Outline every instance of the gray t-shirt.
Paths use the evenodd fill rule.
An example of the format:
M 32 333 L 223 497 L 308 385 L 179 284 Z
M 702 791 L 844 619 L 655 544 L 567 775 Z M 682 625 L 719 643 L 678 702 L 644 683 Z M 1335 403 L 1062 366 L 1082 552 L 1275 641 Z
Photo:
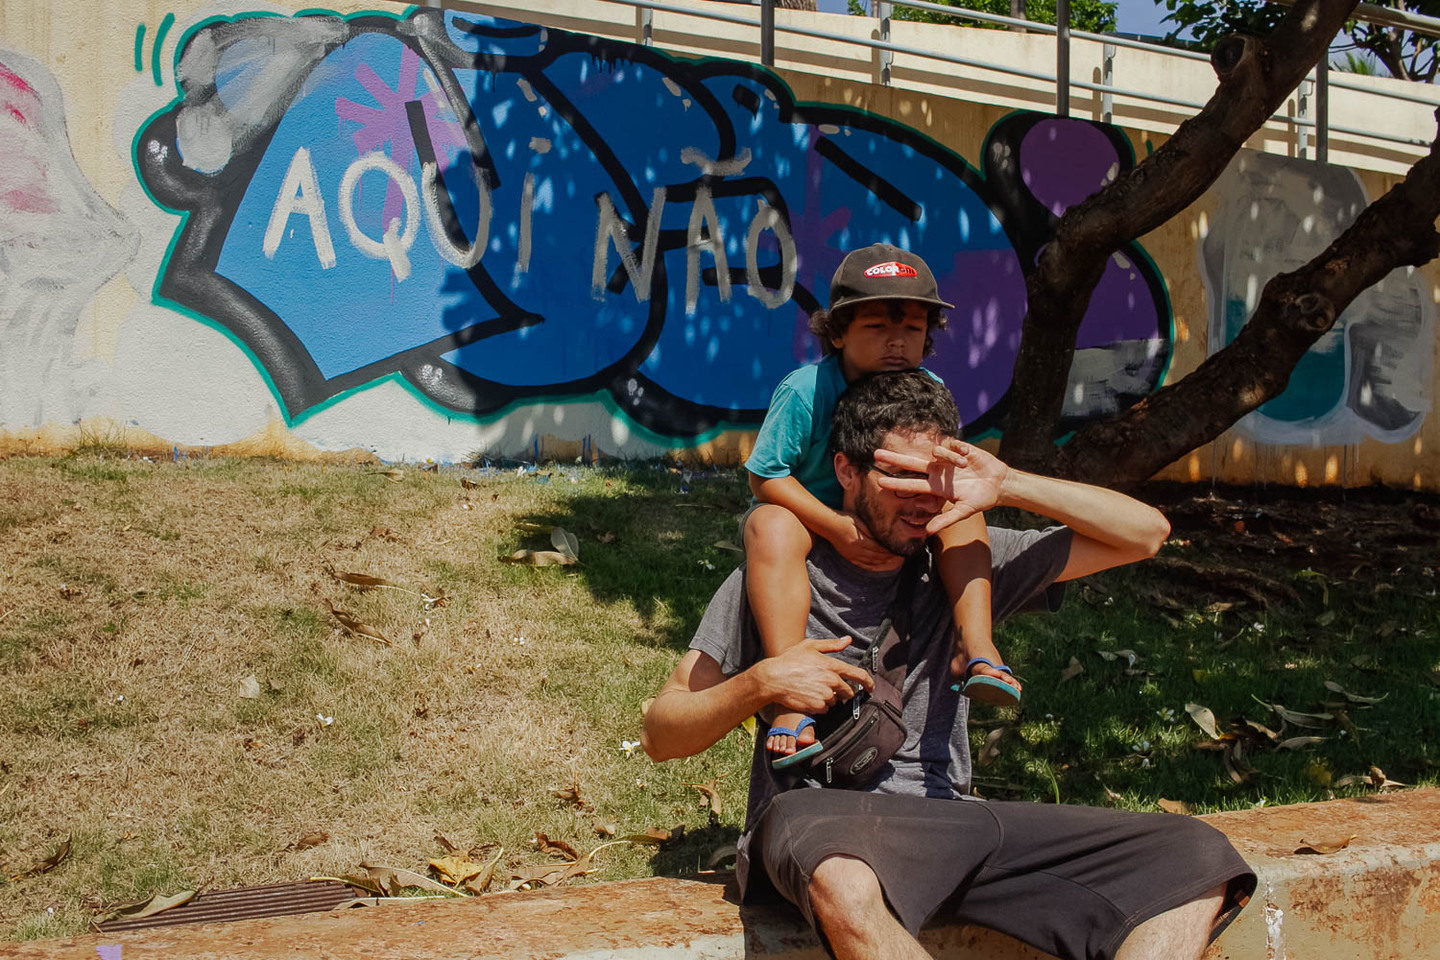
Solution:
M 968 700 L 952 689 L 947 665 L 954 654 L 953 623 L 946 594 L 932 560 L 927 563 L 915 589 L 911 610 L 910 665 L 903 690 L 906 742 L 864 790 L 955 800 L 970 795 L 971 765 L 967 730 Z M 875 640 L 879 625 L 887 615 L 899 582 L 899 571 L 871 572 L 846 562 L 829 543 L 819 538 L 807 562 L 812 591 L 807 637 L 852 637 L 852 643 L 834 656 L 857 664 Z M 1063 596 L 1063 586 L 1054 582 L 1070 556 L 1071 531 L 1063 526 L 1042 530 L 1020 531 L 989 527 L 992 559 L 992 619 L 997 623 L 1013 613 L 1035 609 L 1056 610 Z M 764 657 L 746 598 L 744 565 L 727 578 L 711 602 L 689 647 L 713 658 L 726 676 L 737 674 Z M 796 774 L 773 772 L 765 756 L 764 737 L 758 737 L 752 768 L 746 827 L 739 844 L 741 855 L 737 868 L 743 888 L 748 865 L 747 849 L 752 833 L 771 800 L 783 790 L 819 785 Z

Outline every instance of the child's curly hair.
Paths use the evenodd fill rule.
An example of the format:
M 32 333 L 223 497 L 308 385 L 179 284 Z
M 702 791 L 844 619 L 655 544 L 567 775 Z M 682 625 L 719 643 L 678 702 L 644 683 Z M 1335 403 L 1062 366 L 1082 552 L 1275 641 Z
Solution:
M 836 352 L 832 340 L 843 335 L 853 320 L 857 304 L 849 304 L 832 311 L 822 308 L 812 313 L 809 322 L 809 331 L 819 339 L 823 357 Z M 934 353 L 934 331 L 946 329 L 947 317 L 939 306 L 927 305 L 927 330 L 923 353 L 927 357 Z M 889 304 L 891 316 L 897 319 L 901 316 L 903 298 L 895 298 L 882 301 Z

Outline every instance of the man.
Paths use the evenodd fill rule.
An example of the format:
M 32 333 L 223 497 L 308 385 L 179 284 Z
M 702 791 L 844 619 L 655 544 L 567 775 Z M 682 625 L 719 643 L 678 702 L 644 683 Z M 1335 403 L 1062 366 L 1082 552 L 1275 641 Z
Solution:
M 1195 958 L 1237 913 L 1255 887 L 1255 877 L 1219 832 L 1192 818 L 1022 803 L 984 803 L 971 801 L 966 699 L 953 689 L 951 616 L 925 541 L 936 529 L 979 510 L 1012 505 L 1062 523 L 1045 531 L 991 530 L 992 604 L 996 621 L 1017 610 L 1057 606 L 1063 581 L 1153 556 L 1169 532 L 1158 511 L 1114 491 L 1022 473 L 955 439 L 959 428 L 953 398 L 923 372 L 877 374 L 850 387 L 836 409 L 831 441 L 845 506 L 895 558 L 894 570 L 876 572 L 853 566 L 821 542 L 808 559 L 812 596 L 808 639 L 773 658 L 763 660 L 745 602 L 744 567 L 729 578 L 713 600 L 688 651 L 650 706 L 642 735 L 643 748 L 656 761 L 701 752 L 750 715 L 769 707 L 819 714 L 873 681 L 858 665 L 893 603 L 904 558 L 917 557 L 924 569 L 909 606 L 909 670 L 904 683 L 905 744 L 861 790 L 826 789 L 802 774 L 771 769 L 762 742 L 757 746 L 737 874 L 747 901 L 775 889 L 800 908 L 830 950 L 840 958 L 926 957 L 913 935 L 930 919 L 976 923 L 1000 930 L 1062 958 Z

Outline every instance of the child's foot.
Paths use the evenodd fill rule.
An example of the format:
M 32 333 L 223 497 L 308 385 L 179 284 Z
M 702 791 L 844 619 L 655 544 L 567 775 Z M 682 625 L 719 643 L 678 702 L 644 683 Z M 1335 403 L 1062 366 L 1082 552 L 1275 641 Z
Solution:
M 814 719 L 799 713 L 781 713 L 773 720 L 766 742 L 767 749 L 773 754 L 780 756 L 790 755 L 815 743 Z

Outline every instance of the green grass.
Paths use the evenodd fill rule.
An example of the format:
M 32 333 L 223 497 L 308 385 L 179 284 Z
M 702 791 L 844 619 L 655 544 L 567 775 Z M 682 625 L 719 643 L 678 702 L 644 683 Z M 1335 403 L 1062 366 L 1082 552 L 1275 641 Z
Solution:
M 9 696 L 0 720 L 0 868 L 17 873 L 73 834 L 74 850 L 66 863 L 0 891 L 0 937 L 33 938 L 79 933 L 92 913 L 85 904 L 176 892 L 203 881 L 213 889 L 353 872 L 361 860 L 423 870 L 440 833 L 458 845 L 503 844 L 502 875 L 546 862 L 529 841 L 540 831 L 586 852 L 602 842 L 596 822 L 612 822 L 621 834 L 685 827 L 685 839 L 663 846 L 617 846 L 600 853 L 596 880 L 694 872 L 739 835 L 752 741 L 738 730 L 700 756 L 658 765 L 621 746 L 639 739 L 642 709 L 684 650 L 712 594 L 740 558 L 726 549 L 749 495 L 735 472 L 689 474 L 660 466 L 504 470 L 432 473 L 403 468 L 396 483 L 376 468 L 197 459 L 149 464 L 90 459 L 0 461 L 0 483 L 26 489 L 25 505 L 0 518 L 0 672 Z M 1154 809 L 1162 797 L 1210 810 L 1368 793 L 1369 785 L 1336 786 L 1373 765 L 1403 783 L 1436 783 L 1440 610 L 1433 573 L 1440 554 L 1422 537 L 1333 553 L 1385 517 L 1384 504 L 1313 507 L 1273 524 L 1300 546 L 1203 529 L 1208 517 L 1180 503 L 1171 561 L 1260 570 L 1271 596 L 1265 606 L 1153 563 L 1074 584 L 1059 615 L 1018 618 L 1000 629 L 998 646 L 1026 683 L 1018 711 L 975 710 L 975 748 L 997 724 L 1009 724 L 996 761 L 975 770 L 982 795 Z M 1184 706 L 1208 706 L 1225 735 L 1247 718 L 1280 731 L 1281 721 L 1255 698 L 1296 711 L 1334 713 L 1326 679 L 1380 703 L 1346 705 L 1359 741 L 1336 719 L 1312 731 L 1323 743 L 1291 752 L 1249 740 L 1242 760 L 1254 777 L 1236 784 Z M 550 549 L 548 528 L 559 525 L 579 538 L 579 565 L 540 567 L 500 562 L 516 550 Z M 383 632 L 391 645 L 341 629 L 326 601 Z M 333 579 L 329 570 L 383 577 L 398 588 L 362 590 Z M 716 780 L 724 807 L 713 817 L 692 785 Z M 331 839 L 303 852 L 293 842 L 320 829 Z M 1061 681 L 1073 656 L 1084 672 Z M 240 696 L 252 674 L 260 695 Z M 555 795 L 574 786 L 580 805 Z

